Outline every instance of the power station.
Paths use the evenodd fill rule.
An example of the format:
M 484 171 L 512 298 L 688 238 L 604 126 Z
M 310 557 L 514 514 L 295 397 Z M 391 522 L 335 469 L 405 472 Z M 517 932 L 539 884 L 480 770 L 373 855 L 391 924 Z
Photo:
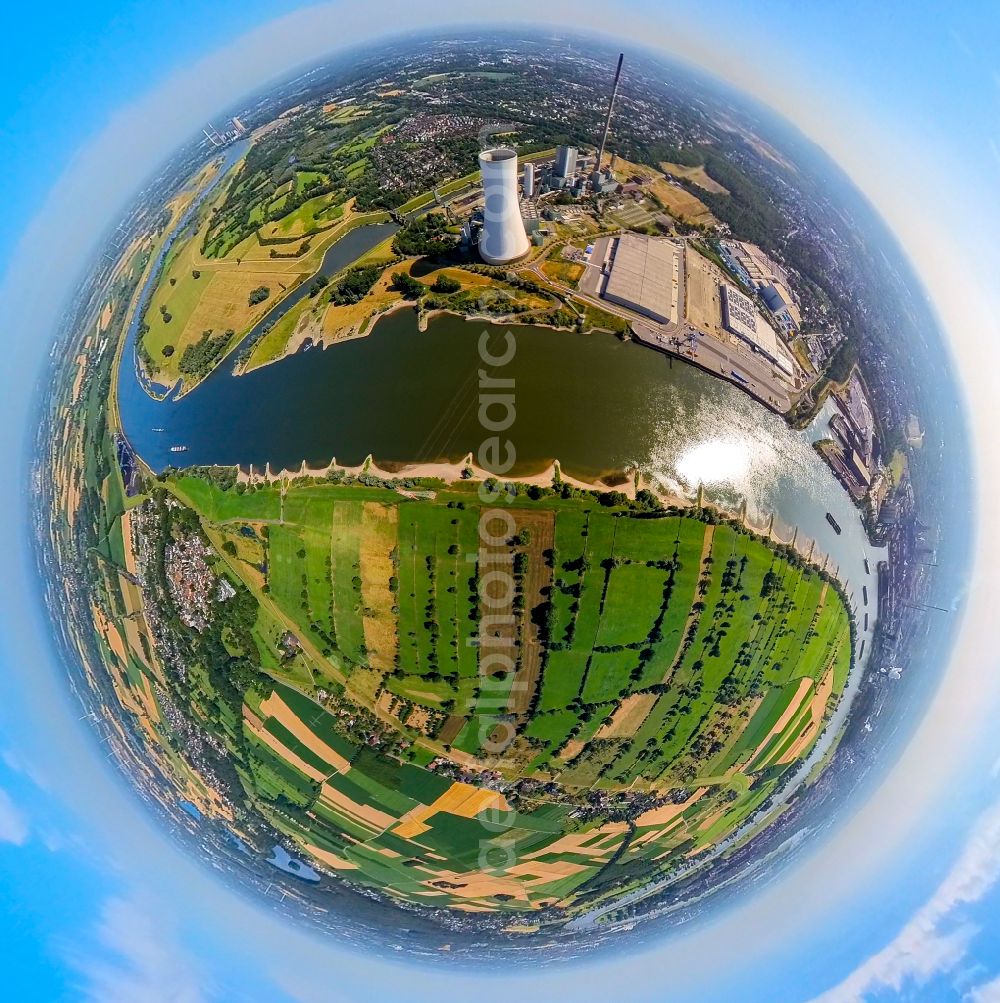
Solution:
M 578 149 L 571 146 L 559 146 L 557 150 L 554 169 L 555 176 L 559 178 L 571 178 L 575 173 L 577 169 Z
M 519 259 L 529 251 L 530 244 L 522 218 L 518 190 L 518 160 L 516 151 L 509 147 L 499 147 L 480 152 L 479 157 L 484 199 L 483 224 L 478 244 L 480 256 L 488 264 L 505 264 Z
M 224 147 L 246 136 L 248 131 L 242 120 L 235 116 L 230 119 L 230 124 L 220 132 L 211 122 L 202 130 L 205 137 L 211 147 L 216 148 Z
M 519 176 L 517 151 L 511 147 L 499 146 L 482 151 L 479 156 L 484 204 L 481 216 L 478 212 L 463 227 L 463 240 L 466 245 L 474 243 L 477 226 L 479 256 L 487 263 L 500 265 L 514 262 L 528 253 L 532 240 L 541 247 L 548 232 L 541 224 L 541 220 L 558 218 L 559 206 L 618 191 L 620 186 L 614 175 L 618 154 L 612 154 L 608 168 L 602 169 L 623 68 L 624 54 L 619 53 L 599 144 L 595 153 L 583 151 L 577 146 L 566 144 L 557 147 L 554 158 L 546 164 L 525 163 Z

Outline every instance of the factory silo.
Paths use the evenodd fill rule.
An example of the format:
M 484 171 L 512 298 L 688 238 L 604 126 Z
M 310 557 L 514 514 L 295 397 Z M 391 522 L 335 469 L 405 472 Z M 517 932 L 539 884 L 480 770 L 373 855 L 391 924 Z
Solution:
M 527 253 L 530 246 L 521 215 L 518 193 L 518 161 L 516 151 L 508 146 L 482 151 L 479 156 L 484 196 L 483 227 L 479 241 L 479 253 L 488 264 L 503 264 L 516 260 Z

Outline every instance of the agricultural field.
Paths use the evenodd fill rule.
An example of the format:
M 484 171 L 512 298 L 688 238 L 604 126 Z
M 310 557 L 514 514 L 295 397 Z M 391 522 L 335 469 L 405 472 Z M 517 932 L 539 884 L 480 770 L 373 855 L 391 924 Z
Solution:
M 285 137 L 276 134 L 254 144 L 219 186 L 219 194 L 203 205 L 167 255 L 143 319 L 140 353 L 149 375 L 160 384 L 190 389 L 235 348 L 245 334 L 289 292 L 316 273 L 327 247 L 353 226 L 385 214 L 366 212 L 357 205 L 360 192 L 368 209 L 373 198 L 364 181 L 368 153 L 390 129 L 375 110 L 352 107 L 302 123 L 297 156 L 288 158 Z
M 242 746 L 239 774 L 249 799 L 316 864 L 406 901 L 471 911 L 578 907 L 662 872 L 672 862 L 712 847 L 751 815 L 811 748 L 844 688 L 852 659 L 852 628 L 837 585 L 813 568 L 729 523 L 572 489 L 521 491 L 507 505 L 513 532 L 501 543 L 513 588 L 494 589 L 489 559 L 480 549 L 480 507 L 475 483 L 416 482 L 400 485 L 346 475 L 246 486 L 182 473 L 165 482 L 216 554 L 215 573 L 232 582 L 255 611 L 246 634 L 236 620 L 223 641 L 231 658 L 249 657 L 259 675 L 242 696 Z M 507 865 L 482 869 L 483 847 L 516 847 Z M 490 654 L 498 644 L 511 653 L 505 669 Z M 486 816 L 504 821 L 487 830 Z
M 189 386 L 205 375 L 235 344 L 280 298 L 315 270 L 319 259 L 312 253 L 299 258 L 278 259 L 235 253 L 229 258 L 207 257 L 201 250 L 210 217 L 206 216 L 191 234 L 180 238 L 168 257 L 143 319 L 141 347 L 149 374 L 159 382 L 169 385 L 183 379 Z M 195 347 L 204 340 L 218 345 L 207 370 Z
M 101 692 L 107 712 L 101 714 L 105 740 L 118 756 L 140 768 L 133 758 L 136 735 L 143 744 L 142 769 L 153 767 L 172 778 L 173 794 L 197 811 L 231 823 L 232 813 L 217 788 L 178 751 L 166 720 L 170 707 L 166 698 L 167 676 L 150 622 L 145 597 L 137 576 L 139 568 L 135 528 L 142 496 L 129 496 L 122 481 L 114 437 L 99 418 L 105 399 L 113 353 L 105 353 L 100 362 L 81 354 L 81 361 L 94 364 L 83 380 L 66 385 L 66 394 L 79 406 L 78 421 L 65 422 L 60 452 L 73 460 L 75 470 L 72 477 L 58 464 L 54 472 L 54 499 L 59 512 L 58 531 L 69 546 L 85 545 L 94 558 L 88 572 L 88 620 L 93 630 L 74 632 L 74 641 L 90 686 Z M 120 312 L 103 312 L 97 326 L 103 330 L 122 319 Z M 135 260 L 128 281 L 139 282 L 145 261 Z M 94 350 L 94 339 L 86 338 L 84 352 Z M 192 700 L 192 713 L 198 713 L 197 700 Z
M 591 156 L 596 96 L 607 95 L 607 60 L 520 39 L 489 54 L 480 40 L 453 38 L 335 60 L 244 109 L 247 132 L 221 149 L 179 151 L 121 222 L 61 326 L 35 468 L 40 566 L 72 685 L 109 756 L 194 855 L 340 936 L 392 928 L 407 907 L 397 948 L 469 954 L 500 934 L 543 934 L 525 948 L 567 951 L 661 913 L 661 889 L 694 913 L 712 892 L 752 880 L 774 846 L 811 825 L 808 814 L 845 774 L 848 675 L 866 651 L 837 573 L 811 563 L 773 520 L 766 538 L 698 493 L 698 503 L 655 493 L 641 471 L 608 472 L 589 489 L 555 465 L 489 504 L 505 512 L 491 544 L 483 531 L 482 472 L 473 462 L 316 468 L 313 450 L 247 441 L 244 466 L 177 469 L 173 464 L 244 455 L 237 442 L 199 442 L 119 380 L 137 374 L 152 392 L 188 393 L 219 366 L 234 365 L 233 390 L 254 390 L 244 373 L 297 352 L 371 334 L 390 310 L 424 333 L 438 312 L 494 323 L 629 336 L 630 322 L 579 293 L 587 245 L 622 228 L 686 237 L 685 319 L 704 333 L 721 332 L 719 234 L 769 247 L 788 270 L 806 316 L 847 317 L 840 286 L 815 267 L 816 247 L 860 247 L 851 220 L 750 130 L 722 115 L 711 94 L 689 109 L 675 69 L 624 89 L 613 121 L 619 191 L 527 202 L 533 246 L 524 259 L 503 268 L 483 264 L 474 243 L 483 194 L 477 160 L 483 141 L 510 143 L 524 161 L 551 160 L 559 143 Z M 875 492 L 908 486 L 907 452 L 892 453 Z M 878 646 L 876 594 L 858 608 L 868 646 Z M 309 351 L 284 372 L 343 355 Z M 161 454 L 167 440 L 189 442 L 190 453 Z M 677 411 L 681 424 L 699 420 L 696 404 Z M 843 259 L 848 279 L 869 261 Z M 363 406 L 380 409 L 390 386 Z
M 703 165 L 689 166 L 668 162 L 661 162 L 660 167 L 666 173 L 689 181 L 708 192 L 713 194 L 728 195 L 730 191 L 710 176 Z
M 713 227 L 718 223 L 708 206 L 690 192 L 676 184 L 671 184 L 661 172 L 649 166 L 619 160 L 617 170 L 618 175 L 638 179 L 645 185 L 648 192 L 662 203 L 665 209 L 673 216 L 690 225 Z M 708 191 L 714 190 L 706 187 Z

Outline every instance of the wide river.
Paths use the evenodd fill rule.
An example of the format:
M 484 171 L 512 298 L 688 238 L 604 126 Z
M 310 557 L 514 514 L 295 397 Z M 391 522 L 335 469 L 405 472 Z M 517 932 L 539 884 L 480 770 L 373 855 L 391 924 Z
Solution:
M 864 615 L 874 627 L 877 592 L 876 561 L 883 554 L 869 545 L 856 508 L 810 443 L 825 433 L 824 415 L 807 431 L 798 432 L 732 385 L 640 345 L 603 334 L 584 335 L 533 327 L 513 327 L 517 352 L 496 375 L 512 379 L 517 418 L 507 433 L 517 450 L 517 472 L 533 473 L 557 458 L 565 471 L 588 479 L 635 466 L 656 475 L 666 486 L 693 496 L 701 484 L 709 497 L 736 509 L 744 501 L 758 522 L 771 518 L 786 537 L 794 527 L 836 566 L 855 602 L 860 638 L 872 646 Z M 118 398 L 122 427 L 136 451 L 155 471 L 170 466 L 219 464 L 293 469 L 324 466 L 333 458 L 344 464 L 359 464 L 370 454 L 379 462 L 455 460 L 476 449 L 486 434 L 479 421 L 479 339 L 484 323 L 440 315 L 421 333 L 412 310 L 400 310 L 380 320 L 369 336 L 299 353 L 239 377 L 228 362 L 181 399 L 151 397 L 136 374 L 134 346 L 136 323 L 131 324 L 119 371 Z M 386 238 L 390 225 L 358 227 L 327 250 L 322 269 L 331 274 Z M 278 304 L 254 330 L 274 321 L 290 304 Z M 843 530 L 838 536 L 825 517 L 830 511 Z M 488 328 L 499 351 L 503 328 Z

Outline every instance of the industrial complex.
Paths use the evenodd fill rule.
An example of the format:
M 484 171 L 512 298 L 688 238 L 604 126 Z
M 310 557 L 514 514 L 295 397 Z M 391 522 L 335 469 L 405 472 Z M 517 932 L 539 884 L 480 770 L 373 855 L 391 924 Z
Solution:
M 488 264 L 508 264 L 524 256 L 531 246 L 524 223 L 526 219 L 537 220 L 538 214 L 534 201 L 543 195 L 565 191 L 578 197 L 615 191 L 620 187 L 614 175 L 614 156 L 608 169 L 602 171 L 601 166 L 621 77 L 624 55 L 620 53 L 601 137 L 596 156 L 582 155 L 576 146 L 560 145 L 551 164 L 525 163 L 521 177 L 521 190 L 518 194 L 518 160 L 516 151 L 509 147 L 498 147 L 482 150 L 479 159 L 483 188 L 483 208 L 481 214 L 475 214 L 464 233 L 467 240 L 477 233 L 480 257 Z
M 504 266 L 524 260 L 534 246 L 542 249 L 552 235 L 580 225 L 584 235 L 596 210 L 605 219 L 620 220 L 622 229 L 544 250 L 526 267 L 544 280 L 559 282 L 558 271 L 543 272 L 540 262 L 561 260 L 582 272 L 572 283 L 573 296 L 616 317 L 638 342 L 685 359 L 736 384 L 777 412 L 788 413 L 811 381 L 787 343 L 801 328 L 801 318 L 786 270 L 755 245 L 725 237 L 711 242 L 717 255 L 656 209 L 669 194 L 640 166 L 623 161 L 621 181 L 616 175 L 618 156 L 607 148 L 624 59 L 619 56 L 600 137 L 593 147 L 566 144 L 521 162 L 513 146 L 502 145 L 482 150 L 478 158 L 483 188 L 453 201 L 450 208 L 468 213 L 462 219 L 463 241 L 487 264 Z
M 211 147 L 216 148 L 224 147 L 247 136 L 248 130 L 239 117 L 233 116 L 221 132 L 210 122 L 202 130 L 205 137 Z
M 789 352 L 781 343 L 774 330 L 759 314 L 753 300 L 730 284 L 724 284 L 722 288 L 723 323 L 727 330 L 743 340 L 755 351 L 759 352 L 790 376 L 794 375 L 794 362 Z
M 468 241 L 477 236 L 479 253 L 485 263 L 497 265 L 514 262 L 526 254 L 530 246 L 528 231 L 536 231 L 543 199 L 565 193 L 573 198 L 615 191 L 620 187 L 611 169 L 601 172 L 593 169 L 595 158 L 569 146 L 558 146 L 553 160 L 548 163 L 526 162 L 520 172 L 517 151 L 507 146 L 483 150 L 478 158 L 482 180 L 482 209 L 471 215 L 464 233 Z

